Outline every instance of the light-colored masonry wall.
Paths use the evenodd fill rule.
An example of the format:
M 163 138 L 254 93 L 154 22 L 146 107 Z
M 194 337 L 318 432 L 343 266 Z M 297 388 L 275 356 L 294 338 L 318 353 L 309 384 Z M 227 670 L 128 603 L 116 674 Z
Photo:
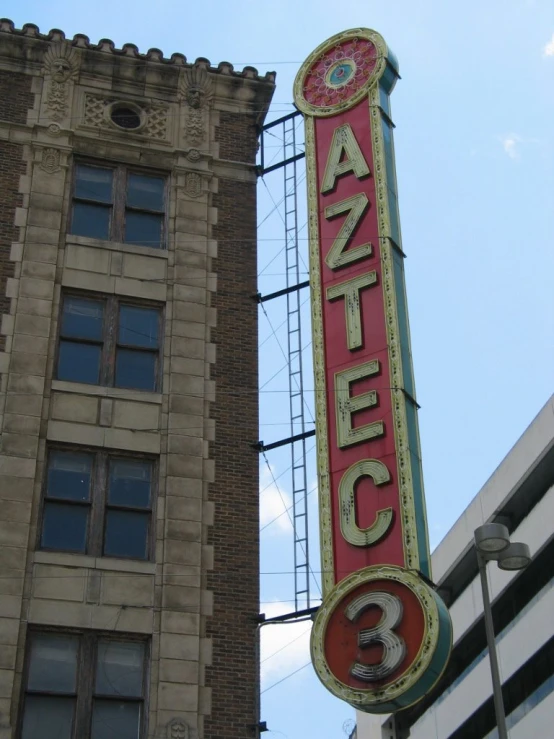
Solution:
M 0 23 L 0 70 L 31 74 L 34 102 L 25 126 L 0 121 L 0 139 L 21 144 L 27 171 L 18 184 L 24 205 L 14 213 L 20 236 L 10 251 L 15 275 L 6 283 L 12 310 L 1 318 L 6 351 L 0 354 L 0 432 L 0 739 L 14 737 L 28 625 L 51 625 L 151 635 L 148 737 L 184 737 L 187 729 L 202 736 L 203 717 L 211 711 L 210 688 L 204 686 L 204 667 L 210 663 L 211 644 L 204 634 L 204 620 L 212 611 L 212 593 L 205 589 L 206 572 L 212 567 L 213 550 L 205 543 L 214 512 L 206 497 L 214 466 L 207 451 L 215 429 L 209 413 L 217 391 L 209 377 L 216 350 L 209 337 L 217 318 L 209 303 L 218 278 L 210 269 L 218 245 L 208 237 L 218 214 L 209 204 L 209 192 L 217 192 L 218 177 L 254 180 L 254 172 L 238 164 L 219 162 L 215 131 L 221 110 L 243 113 L 267 107 L 273 86 L 271 80 L 260 80 L 253 71 L 238 75 L 224 65 L 208 73 L 205 60 L 190 66 L 181 58 L 162 62 L 158 51 L 138 60 L 133 46 L 117 57 L 108 41 L 91 51 L 83 40 L 72 46 L 54 31 L 48 41 L 31 30 L 25 38 Z M 46 448 L 49 441 L 160 455 L 160 474 L 154 514 L 157 521 L 154 561 L 141 562 L 37 551 L 37 535 Z M 61 292 L 65 287 L 158 301 L 164 305 L 163 382 L 161 393 L 139 392 L 53 380 Z M 168 250 L 159 250 L 67 235 L 73 158 L 79 155 L 169 171 Z M 105 116 L 108 104 L 127 99 L 143 107 L 146 124 L 138 133 L 117 131 Z M 190 106 L 189 90 L 199 91 L 200 106 Z

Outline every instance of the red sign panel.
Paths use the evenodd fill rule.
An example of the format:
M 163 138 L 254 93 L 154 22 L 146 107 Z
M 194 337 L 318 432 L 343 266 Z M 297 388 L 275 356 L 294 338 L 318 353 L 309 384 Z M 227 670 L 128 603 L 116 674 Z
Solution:
M 328 439 L 335 576 L 335 582 L 364 567 L 384 562 L 405 567 L 400 516 L 387 339 L 375 185 L 368 105 L 365 99 L 353 108 L 335 117 L 315 119 L 316 164 L 319 195 L 318 208 L 322 296 Z M 345 473 L 351 466 L 367 458 L 379 460 L 388 472 L 389 480 L 377 486 L 371 477 L 364 476 L 356 483 L 354 514 L 357 526 L 363 531 L 374 525 L 380 511 L 391 510 L 392 516 L 385 535 L 366 547 L 354 546 L 341 535 L 339 488 Z M 326 166 L 333 154 L 333 137 L 337 128 L 355 142 L 366 166 L 359 167 L 362 173 L 359 178 L 352 168 L 335 177 L 333 189 L 322 192 Z M 357 248 L 368 246 L 357 259 L 332 268 L 326 262 L 337 263 L 329 255 L 348 217 L 356 217 L 352 235 L 341 256 L 354 255 Z M 367 429 L 360 442 L 344 440 L 341 447 L 337 438 L 337 414 L 346 415 L 346 424 L 357 430 Z M 344 202 L 359 202 L 358 212 L 351 216 L 355 206 L 329 219 L 325 213 Z M 351 322 L 359 319 L 360 341 L 353 349 L 347 326 L 349 317 Z M 362 409 L 354 411 L 344 407 L 350 400 L 358 402 Z M 345 371 L 359 369 L 360 379 L 352 380 Z M 344 391 L 335 386 L 337 373 L 347 386 Z M 375 394 L 374 404 L 362 399 L 365 393 Z M 348 162 L 343 146 L 340 165 Z

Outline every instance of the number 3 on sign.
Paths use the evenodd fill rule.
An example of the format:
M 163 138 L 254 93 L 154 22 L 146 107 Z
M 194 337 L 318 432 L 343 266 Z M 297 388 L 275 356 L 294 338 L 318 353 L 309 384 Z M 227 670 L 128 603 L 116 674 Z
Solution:
M 364 649 L 376 643 L 382 644 L 384 649 L 381 663 L 371 665 L 355 662 L 352 666 L 350 672 L 353 677 L 365 682 L 372 682 L 384 679 L 393 673 L 401 664 L 406 654 L 406 646 L 404 640 L 392 630 L 398 626 L 402 619 L 403 609 L 402 603 L 399 597 L 390 593 L 376 591 L 361 595 L 350 603 L 345 611 L 346 617 L 352 622 L 356 622 L 362 614 L 372 607 L 380 607 L 383 615 L 375 627 L 361 630 L 358 636 L 358 647 Z

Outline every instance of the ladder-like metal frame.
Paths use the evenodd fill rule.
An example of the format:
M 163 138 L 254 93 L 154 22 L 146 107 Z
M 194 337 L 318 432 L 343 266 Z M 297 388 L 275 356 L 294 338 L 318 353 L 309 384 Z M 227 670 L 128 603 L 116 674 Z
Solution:
M 309 540 L 307 497 L 307 466 L 306 439 L 315 432 L 306 430 L 302 344 L 302 325 L 300 309 L 300 289 L 309 285 L 306 281 L 300 283 L 300 266 L 298 212 L 298 161 L 306 156 L 297 143 L 296 129 L 300 113 L 294 112 L 263 127 L 261 141 L 261 158 L 260 175 L 282 168 L 284 191 L 283 195 L 286 275 L 286 288 L 266 297 L 258 296 L 259 302 L 275 297 L 286 296 L 287 308 L 287 335 L 290 429 L 290 438 L 267 446 L 258 445 L 261 450 L 289 444 L 291 449 L 292 493 L 292 519 L 294 531 L 294 560 L 295 608 L 310 608 L 310 581 Z M 265 166 L 265 148 L 264 134 L 270 130 L 278 128 L 280 136 L 269 134 L 282 140 L 282 161 Z
M 291 442 L 292 490 L 294 537 L 295 608 L 302 607 L 299 601 L 306 600 L 306 607 L 310 608 L 308 522 L 307 495 L 306 438 Z M 289 288 L 300 283 L 300 260 L 298 234 L 298 206 L 297 197 L 298 181 L 296 151 L 296 116 L 283 121 L 284 200 L 285 255 L 286 259 L 286 287 Z M 302 330 L 300 310 L 300 291 L 297 290 L 286 294 L 287 308 L 288 370 L 289 382 L 290 430 L 291 437 L 305 433 L 306 429 L 304 406 L 304 387 L 302 349 Z

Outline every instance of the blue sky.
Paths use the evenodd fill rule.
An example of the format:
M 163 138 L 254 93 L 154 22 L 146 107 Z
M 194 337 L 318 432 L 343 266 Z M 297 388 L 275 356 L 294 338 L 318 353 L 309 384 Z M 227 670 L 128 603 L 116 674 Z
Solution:
M 469 0 L 462 5 L 431 0 L 352 1 L 341 4 L 309 0 L 266 3 L 243 0 L 198 3 L 95 0 L 88 4 L 71 1 L 4 0 L 2 12 L 19 26 L 32 21 L 44 31 L 57 26 L 68 34 L 85 33 L 94 41 L 110 37 L 119 46 L 130 41 L 143 50 L 160 47 L 167 56 L 178 50 L 192 60 L 200 56 L 277 71 L 277 88 L 269 120 L 292 111 L 292 83 L 298 67 L 312 49 L 329 36 L 351 27 L 364 26 L 379 30 L 399 58 L 401 77 L 392 97 L 400 204 L 414 358 L 431 543 L 437 544 L 546 401 L 554 386 L 554 126 L 554 7 L 550 0 Z M 271 687 L 308 661 L 306 623 L 294 626 L 264 627 L 262 716 L 274 734 L 291 739 L 344 737 L 354 713 L 322 689 L 310 667 Z M 267 442 L 287 435 L 286 370 L 269 380 L 285 363 L 265 315 L 260 315 L 262 410 L 260 437 Z M 268 217 L 260 231 L 260 291 L 266 293 L 283 287 L 282 224 L 278 210 Z M 262 458 L 262 526 L 284 511 L 281 499 L 290 500 L 289 457 L 287 451 L 267 454 L 278 491 Z M 292 560 L 292 534 L 286 513 L 262 530 L 262 573 L 289 572 Z M 291 575 L 263 574 L 262 609 L 271 614 L 292 609 L 293 585 Z M 268 176 L 260 188 L 260 221 L 283 196 L 280 178 Z M 312 566 L 318 571 L 315 498 L 312 493 Z M 282 324 L 284 305 L 272 304 L 266 310 L 274 328 Z M 310 490 L 316 485 L 312 453 L 308 473 Z M 310 337 L 305 334 L 306 366 L 309 377 Z M 287 338 L 282 327 L 276 333 L 284 347 Z

